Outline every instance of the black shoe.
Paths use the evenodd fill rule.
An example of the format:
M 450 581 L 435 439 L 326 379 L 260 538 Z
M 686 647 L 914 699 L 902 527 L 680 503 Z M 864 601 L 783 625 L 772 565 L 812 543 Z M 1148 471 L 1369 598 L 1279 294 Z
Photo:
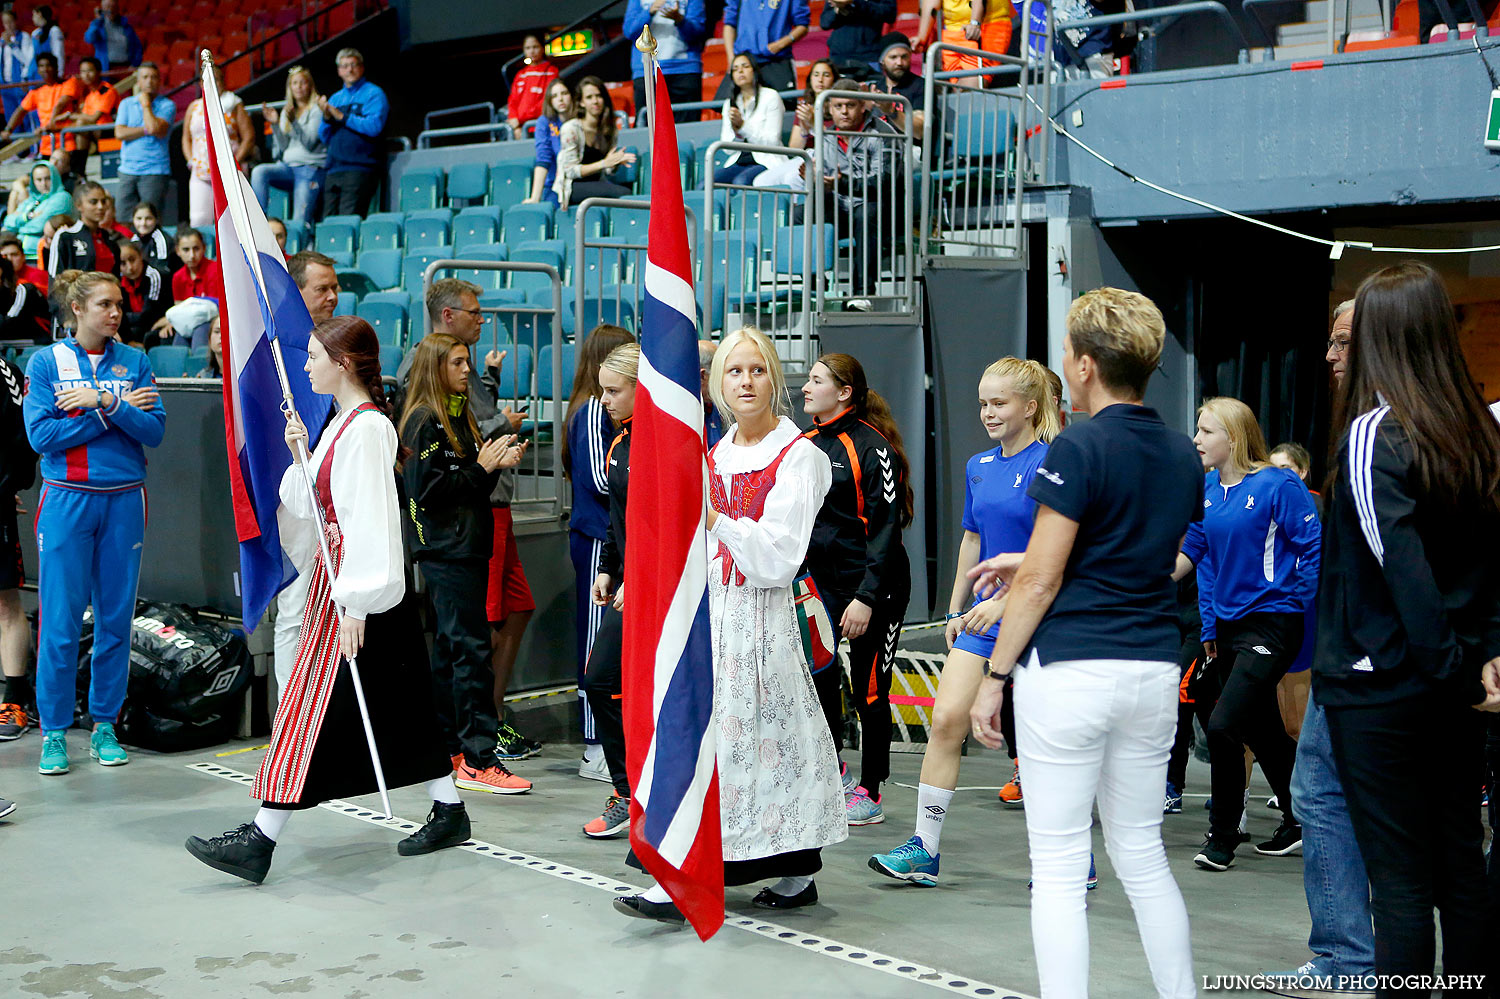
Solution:
M 441 802 L 434 802 L 426 824 L 414 834 L 398 842 L 397 847 L 398 854 L 402 856 L 417 856 L 460 845 L 470 839 L 471 825 L 463 803 L 450 804 Z
M 1200 851 L 1194 858 L 1194 862 L 1201 868 L 1214 871 L 1225 871 L 1234 863 L 1234 847 L 1209 837 Z
M 1256 845 L 1256 852 L 1263 855 L 1276 856 L 1285 856 L 1300 849 L 1302 844 L 1302 829 L 1300 824 L 1285 818 L 1270 840 Z
M 614 908 L 629 916 L 654 920 L 666 923 L 681 924 L 685 923 L 685 918 L 673 902 L 661 903 L 649 901 L 641 895 L 617 896 L 613 899 Z
M 798 908 L 816 904 L 818 900 L 818 895 L 815 883 L 809 883 L 806 888 L 792 896 L 786 896 L 775 893 L 769 887 L 761 890 L 751 901 L 756 907 L 781 910 Z
M 189 853 L 209 867 L 241 878 L 254 884 L 262 883 L 269 869 L 276 844 L 262 833 L 253 821 L 211 839 L 190 836 L 184 844 Z

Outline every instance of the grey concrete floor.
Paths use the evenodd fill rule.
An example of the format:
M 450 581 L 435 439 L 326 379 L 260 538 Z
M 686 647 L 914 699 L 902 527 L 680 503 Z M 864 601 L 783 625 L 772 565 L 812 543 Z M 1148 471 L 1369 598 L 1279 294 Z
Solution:
M 729 889 L 730 923 L 711 941 L 616 914 L 606 897 L 621 885 L 643 885 L 643 875 L 624 867 L 624 841 L 590 842 L 578 830 L 603 804 L 608 788 L 576 777 L 577 746 L 556 745 L 514 769 L 537 783 L 533 794 L 510 797 L 467 795 L 476 840 L 488 844 L 410 860 L 396 856 L 394 842 L 408 832 L 324 808 L 298 814 L 284 832 L 270 878 L 256 889 L 198 865 L 181 848 L 187 834 L 213 835 L 251 817 L 244 784 L 188 767 L 201 762 L 252 774 L 261 754 L 242 742 L 199 753 L 168 755 L 135 752 L 130 766 L 107 771 L 88 760 L 85 734 L 71 732 L 72 774 L 40 778 L 35 769 L 41 739 L 34 733 L 0 747 L 0 794 L 21 805 L 0 827 L 8 903 L 0 929 L 0 996 L 160 999 L 281 994 L 346 997 L 510 995 L 531 996 L 809 996 L 1035 995 L 1038 989 L 1030 938 L 1024 815 L 997 804 L 994 789 L 1009 776 L 1009 760 L 981 750 L 966 759 L 944 836 L 942 884 L 930 890 L 874 876 L 864 861 L 910 836 L 920 757 L 897 754 L 885 799 L 886 823 L 852 830 L 849 841 L 825 852 L 819 905 L 762 922 L 748 903 L 755 888 Z M 1242 850 L 1236 867 L 1222 875 L 1199 871 L 1191 862 L 1207 824 L 1200 796 L 1163 826 L 1169 857 L 1188 902 L 1199 976 L 1293 967 L 1304 960 L 1308 920 L 1302 892 L 1300 858 L 1266 858 Z M 1101 887 L 1089 895 L 1092 996 L 1137 999 L 1153 992 L 1131 912 L 1095 829 Z M 1250 814 L 1251 836 L 1269 836 L 1276 823 L 1257 773 Z M 392 794 L 396 815 L 420 824 L 428 808 L 418 789 Z M 1189 788 L 1207 790 L 1206 768 L 1194 762 Z

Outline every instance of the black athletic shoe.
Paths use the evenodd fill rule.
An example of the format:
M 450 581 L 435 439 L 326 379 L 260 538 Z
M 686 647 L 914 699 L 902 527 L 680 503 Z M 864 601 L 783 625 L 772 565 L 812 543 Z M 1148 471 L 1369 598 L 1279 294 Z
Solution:
M 1209 837 L 1200 851 L 1194 858 L 1194 862 L 1201 868 L 1214 871 L 1224 871 L 1234 864 L 1234 847 L 1217 841 L 1213 837 Z
M 780 910 L 792 909 L 816 904 L 818 900 L 818 895 L 815 883 L 810 883 L 805 889 L 792 896 L 786 896 L 775 893 L 768 887 L 763 889 L 753 898 L 752 903 L 757 907 Z
M 262 883 L 269 869 L 276 844 L 262 833 L 252 821 L 216 837 L 205 839 L 196 836 L 188 838 L 185 845 L 188 852 L 207 866 L 238 877 L 255 884 Z
M 470 838 L 471 826 L 465 807 L 461 802 L 454 804 L 434 802 L 426 824 L 414 834 L 398 842 L 397 847 L 400 856 L 417 856 L 460 845 Z
M 1302 844 L 1302 830 L 1301 825 L 1285 818 L 1270 840 L 1256 845 L 1256 852 L 1263 855 L 1276 856 L 1285 856 L 1300 849 Z
M 632 896 L 616 896 L 613 900 L 614 908 L 629 916 L 680 925 L 685 923 L 685 918 L 673 902 L 657 903 L 646 900 L 642 894 Z

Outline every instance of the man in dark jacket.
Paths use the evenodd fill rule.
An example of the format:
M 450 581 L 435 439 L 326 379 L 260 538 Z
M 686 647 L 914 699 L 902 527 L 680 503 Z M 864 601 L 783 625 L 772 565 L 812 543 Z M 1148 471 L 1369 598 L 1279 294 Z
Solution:
M 831 32 L 828 41 L 829 57 L 840 74 L 851 68 L 860 73 L 866 72 L 880 57 L 879 41 L 885 25 L 895 20 L 897 12 L 895 0 L 828 0 L 821 13 L 820 27 Z

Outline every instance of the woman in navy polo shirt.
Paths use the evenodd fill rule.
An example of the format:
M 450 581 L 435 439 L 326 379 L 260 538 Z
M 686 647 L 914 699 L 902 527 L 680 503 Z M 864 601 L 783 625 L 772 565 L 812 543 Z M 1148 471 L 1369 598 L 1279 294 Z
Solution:
M 1161 837 L 1161 793 L 1176 726 L 1179 635 L 1172 569 L 1187 525 L 1202 517 L 1203 471 L 1192 443 L 1142 404 L 1146 385 L 1161 356 L 1166 330 L 1153 302 L 1134 292 L 1105 288 L 1083 295 L 1068 311 L 1062 368 L 1073 404 L 1091 415 L 1058 435 L 1027 491 L 1039 507 L 1024 559 L 994 558 L 972 570 L 981 592 L 1002 579 L 1009 584 L 1005 613 L 971 716 L 975 736 L 988 747 L 999 749 L 1004 678 L 1013 674 L 1020 769 L 1027 774 L 1025 811 L 1032 864 L 1032 931 L 1043 997 L 1082 997 L 1088 993 L 1088 938 L 1084 895 L 1091 848 L 1091 813 L 1096 797 L 1107 848 L 1132 905 L 1159 997 L 1196 996 L 1186 907 L 1169 869 Z

